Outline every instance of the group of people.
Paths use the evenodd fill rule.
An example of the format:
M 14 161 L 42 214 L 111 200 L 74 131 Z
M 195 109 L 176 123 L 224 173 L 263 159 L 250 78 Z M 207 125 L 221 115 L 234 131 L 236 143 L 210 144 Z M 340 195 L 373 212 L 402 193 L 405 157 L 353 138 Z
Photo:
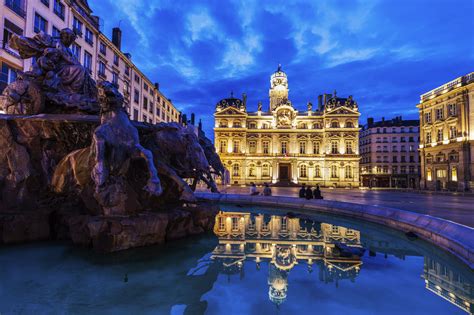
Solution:
M 302 186 L 299 192 L 299 197 L 302 198 L 306 198 L 307 200 L 314 199 L 323 199 L 319 185 L 316 185 L 316 188 L 313 190 L 312 191 L 311 186 L 307 186 L 304 184 L 302 184 Z
M 264 183 L 263 196 L 271 196 L 272 194 L 271 188 L 270 187 L 268 183 Z M 256 184 L 252 182 L 250 188 L 250 195 L 254 196 L 256 195 L 260 195 L 260 193 L 257 189 L 257 188 Z

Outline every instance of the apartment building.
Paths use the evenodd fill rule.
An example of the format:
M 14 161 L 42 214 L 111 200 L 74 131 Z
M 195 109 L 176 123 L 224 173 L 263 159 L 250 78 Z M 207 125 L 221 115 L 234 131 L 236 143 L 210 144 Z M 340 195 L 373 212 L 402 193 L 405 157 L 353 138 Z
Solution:
M 2 69 L 0 77 L 0 91 L 16 79 L 16 72 L 29 70 L 35 59 L 22 60 L 16 51 L 10 48 L 8 44 L 10 38 L 15 34 L 31 37 L 40 32 L 44 32 L 53 36 L 58 36 L 60 30 L 67 27 L 75 31 L 77 39 L 71 48 L 77 59 L 88 69 L 95 80 L 105 80 L 115 83 L 123 94 L 125 99 L 125 105 L 131 119 L 151 123 L 180 121 L 180 113 L 168 98 L 160 91 L 158 83 L 153 83 L 132 61 L 131 54 L 121 51 L 122 33 L 119 28 L 113 28 L 112 41 L 101 32 L 101 19 L 93 14 L 86 0 L 1 0 L 1 14 L 0 27 L 4 31 L 1 39 L 0 60 Z
M 422 187 L 431 190 L 456 190 L 461 191 L 472 190 L 474 185 L 474 72 L 457 78 L 420 96 L 420 102 L 417 106 L 420 116 L 420 132 L 421 140 L 420 145 L 422 180 Z
M 362 127 L 359 144 L 361 156 L 360 168 L 361 185 L 367 187 L 417 188 L 419 187 L 420 173 L 419 155 L 418 151 L 419 141 L 419 120 L 404 120 L 400 116 L 390 120 L 381 119 L 383 120 L 375 122 L 373 118 L 368 118 L 367 124 Z

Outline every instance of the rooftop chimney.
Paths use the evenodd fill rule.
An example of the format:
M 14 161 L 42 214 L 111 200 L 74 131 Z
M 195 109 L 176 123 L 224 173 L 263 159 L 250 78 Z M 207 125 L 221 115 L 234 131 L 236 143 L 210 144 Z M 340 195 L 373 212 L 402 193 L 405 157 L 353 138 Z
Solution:
M 369 128 L 373 125 L 374 121 L 374 119 L 372 118 L 368 118 L 367 120 L 367 124 Z
M 154 85 L 157 90 L 159 90 L 159 83 L 155 82 Z
M 323 97 L 324 96 L 320 95 L 318 97 L 318 110 L 321 111 L 322 109 L 323 103 L 322 105 Z
M 195 123 L 195 114 L 193 113 L 191 113 L 191 125 L 194 125 Z
M 122 32 L 120 28 L 116 27 L 114 29 L 113 27 L 112 38 L 112 42 L 120 51 L 121 49 L 121 42 Z

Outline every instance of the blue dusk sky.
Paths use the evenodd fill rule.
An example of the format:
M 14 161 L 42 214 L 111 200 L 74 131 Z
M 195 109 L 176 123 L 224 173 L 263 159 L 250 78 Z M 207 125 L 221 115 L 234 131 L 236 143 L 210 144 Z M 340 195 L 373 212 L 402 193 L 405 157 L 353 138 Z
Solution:
M 307 101 L 317 102 L 318 94 L 336 92 L 341 96 L 353 95 L 360 107 L 362 123 L 370 116 L 377 118 L 401 115 L 405 118 L 418 118 L 416 106 L 420 95 L 459 76 L 474 71 L 474 0 L 384 0 L 372 1 L 338 0 L 299 1 L 293 0 L 278 1 L 250 0 L 229 1 L 121 0 L 89 0 L 90 7 L 103 19 L 103 32 L 111 38 L 111 28 L 120 25 L 123 31 L 123 51 L 132 53 L 132 61 L 154 82 L 159 82 L 162 91 L 184 113 L 196 112 L 197 119 L 202 118 L 206 134 L 212 137 L 213 114 L 217 101 L 229 96 L 231 91 L 239 97 L 244 91 L 248 96 L 248 111 L 255 111 L 259 100 L 268 108 L 269 78 L 280 62 L 289 79 L 290 99 L 297 109 L 305 110 Z

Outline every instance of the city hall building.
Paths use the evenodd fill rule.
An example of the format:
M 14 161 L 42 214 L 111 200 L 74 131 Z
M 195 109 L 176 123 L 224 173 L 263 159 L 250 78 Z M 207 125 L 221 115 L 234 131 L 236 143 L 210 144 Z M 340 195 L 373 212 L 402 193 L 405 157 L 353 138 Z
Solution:
M 229 180 L 230 184 L 269 183 L 287 185 L 304 183 L 314 185 L 341 187 L 357 187 L 359 183 L 359 155 L 358 142 L 359 132 L 358 119 L 360 115 L 358 105 L 352 97 L 342 98 L 337 96 L 336 92 L 319 96 L 317 109 L 309 102 L 305 111 L 298 111 L 288 98 L 289 89 L 287 75 L 280 67 L 270 76 L 269 105 L 264 109 L 260 101 L 256 112 L 247 111 L 247 98 L 244 93 L 241 99 L 232 96 L 217 102 L 215 114 L 215 141 L 216 149 L 229 172 Z

